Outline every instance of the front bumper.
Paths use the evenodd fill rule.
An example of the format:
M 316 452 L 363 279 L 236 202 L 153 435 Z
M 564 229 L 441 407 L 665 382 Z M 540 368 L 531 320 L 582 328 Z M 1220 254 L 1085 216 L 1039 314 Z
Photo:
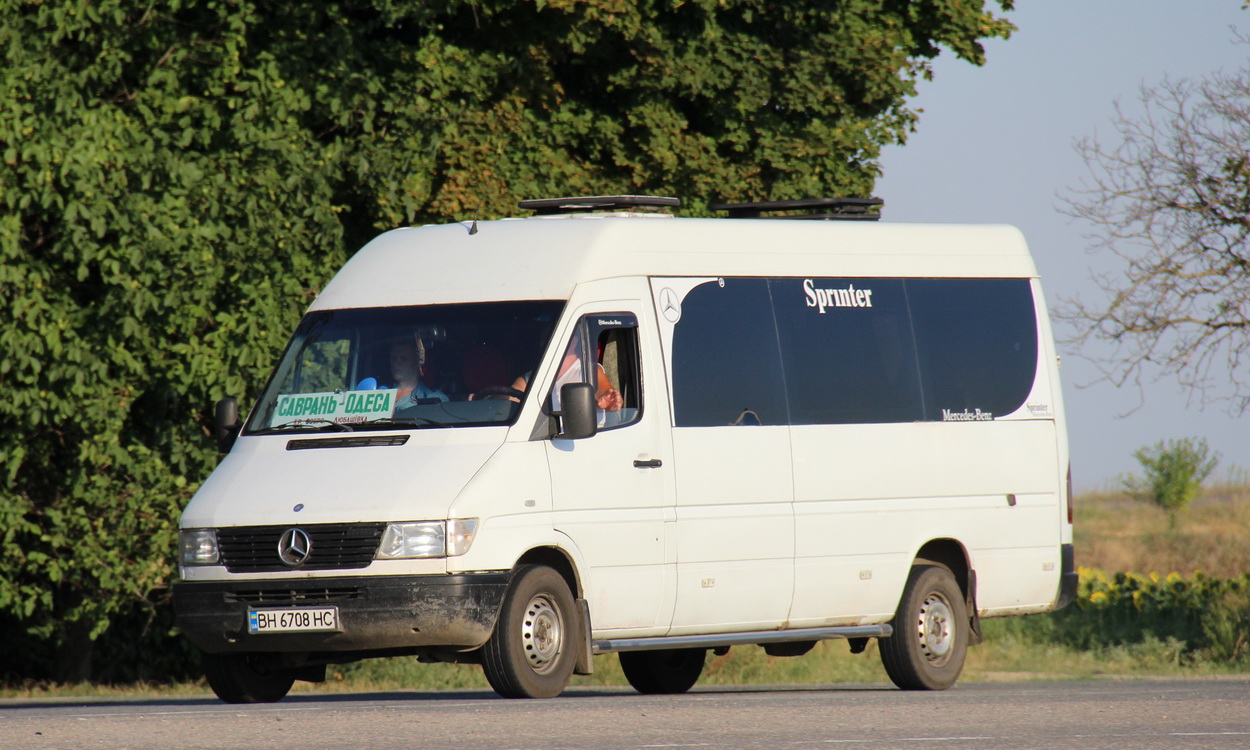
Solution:
M 197 647 L 208 653 L 281 652 L 346 652 L 429 647 L 452 650 L 467 650 L 484 644 L 491 634 L 510 579 L 509 571 L 465 574 L 372 577 L 350 577 L 189 582 L 174 583 L 173 596 L 176 624 Z M 249 634 L 248 613 L 251 609 L 336 606 L 340 612 L 338 632 Z

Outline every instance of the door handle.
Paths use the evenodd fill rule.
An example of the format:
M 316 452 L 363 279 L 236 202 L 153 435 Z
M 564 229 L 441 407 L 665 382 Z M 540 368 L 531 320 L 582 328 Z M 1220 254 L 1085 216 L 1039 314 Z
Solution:
M 662 461 L 658 459 L 641 460 L 637 459 L 632 462 L 635 468 L 658 468 L 662 466 Z

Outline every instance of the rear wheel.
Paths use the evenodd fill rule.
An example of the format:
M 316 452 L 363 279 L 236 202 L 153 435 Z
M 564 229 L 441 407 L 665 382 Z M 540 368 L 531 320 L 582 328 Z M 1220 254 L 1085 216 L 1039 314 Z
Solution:
M 492 636 L 482 649 L 482 667 L 488 682 L 499 695 L 510 698 L 544 698 L 557 696 L 567 684 L 575 664 L 579 634 L 574 599 L 565 580 L 552 568 L 532 565 L 520 567 L 506 596 Z
M 957 679 L 964 664 L 968 642 L 969 623 L 963 593 L 950 570 L 944 566 L 926 564 L 913 567 L 893 623 L 893 635 L 879 642 L 882 661 L 889 678 L 900 688 L 910 690 L 937 690 L 949 688 Z
M 618 656 L 625 677 L 636 690 L 644 694 L 678 694 L 690 690 L 698 680 L 704 667 L 706 649 L 674 649 L 666 650 L 622 652 Z
M 263 657 L 253 654 L 204 654 L 202 659 L 205 675 L 210 686 L 216 695 L 227 704 L 277 702 L 285 697 L 294 683 L 295 677 L 289 672 L 268 668 Z

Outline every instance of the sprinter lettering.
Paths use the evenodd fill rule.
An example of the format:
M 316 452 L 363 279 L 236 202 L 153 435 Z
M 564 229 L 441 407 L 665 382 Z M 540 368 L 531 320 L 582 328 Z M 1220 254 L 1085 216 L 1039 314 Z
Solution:
M 819 308 L 819 313 L 824 315 L 827 307 L 873 307 L 871 297 L 873 293 L 871 289 L 856 289 L 850 283 L 845 289 L 825 288 L 816 288 L 812 279 L 804 279 L 803 286 L 806 302 L 806 306 Z

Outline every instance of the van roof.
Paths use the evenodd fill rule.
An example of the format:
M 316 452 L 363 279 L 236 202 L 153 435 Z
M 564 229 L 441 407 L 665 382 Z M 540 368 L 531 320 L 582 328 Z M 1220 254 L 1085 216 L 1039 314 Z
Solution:
M 568 299 L 578 283 L 622 276 L 919 277 L 1035 277 L 1037 273 L 1021 232 L 1011 226 L 679 218 L 660 214 L 590 213 L 459 223 L 398 229 L 380 235 L 356 253 L 325 288 L 310 309 L 322 309 L 530 299 Z

